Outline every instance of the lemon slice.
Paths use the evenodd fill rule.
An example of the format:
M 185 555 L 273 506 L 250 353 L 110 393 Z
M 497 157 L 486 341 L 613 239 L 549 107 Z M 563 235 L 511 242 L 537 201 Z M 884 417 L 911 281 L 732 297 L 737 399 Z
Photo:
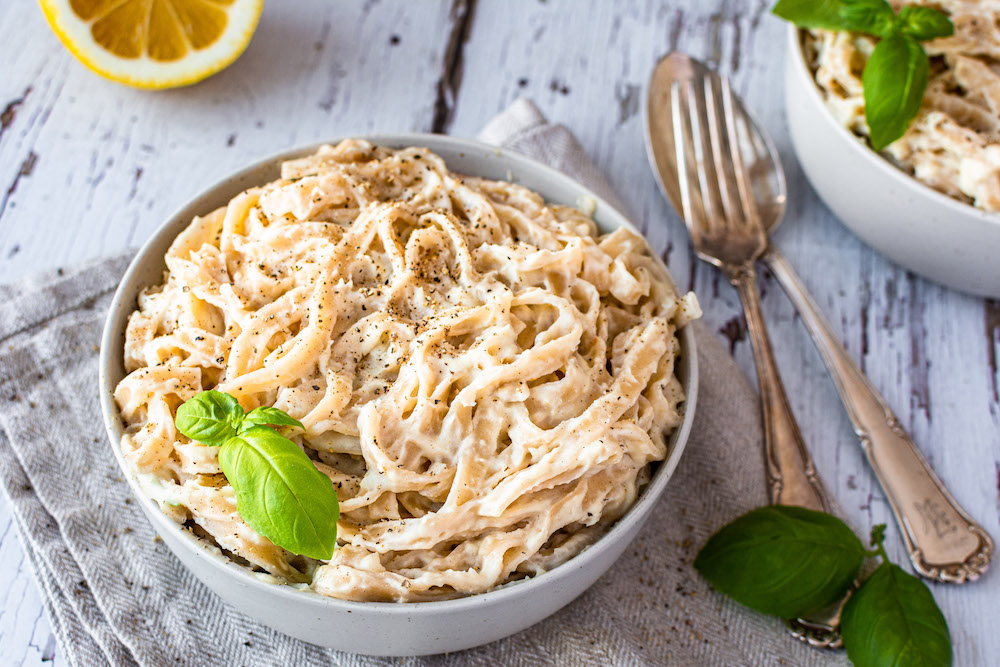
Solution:
M 114 81 L 141 88 L 158 89 L 188 85 L 204 79 L 231 64 L 247 47 L 255 29 L 262 9 L 263 0 L 39 0 L 49 24 L 66 47 L 91 70 Z

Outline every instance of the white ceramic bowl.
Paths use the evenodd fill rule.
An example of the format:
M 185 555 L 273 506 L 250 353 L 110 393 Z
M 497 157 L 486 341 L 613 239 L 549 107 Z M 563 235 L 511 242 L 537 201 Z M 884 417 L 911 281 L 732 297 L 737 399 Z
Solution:
M 241 190 L 277 179 L 281 161 L 313 153 L 319 144 L 275 155 L 237 173 L 205 191 L 167 220 L 133 259 L 115 295 L 103 333 L 100 366 L 100 397 L 105 423 L 113 451 L 141 507 L 168 547 L 195 576 L 232 606 L 276 630 L 311 643 L 353 652 L 378 655 L 419 655 L 456 651 L 491 642 L 531 626 L 570 602 L 598 579 L 625 550 L 654 508 L 678 462 L 691 428 L 697 393 L 697 365 L 694 339 L 690 327 L 681 332 L 682 354 L 677 372 L 688 394 L 684 421 L 671 437 L 668 458 L 662 462 L 633 507 L 600 540 L 568 562 L 544 574 L 482 594 L 454 600 L 419 603 L 346 602 L 279 584 L 267 583 L 220 554 L 219 550 L 166 517 L 141 491 L 122 458 L 119 445 L 124 427 L 111 393 L 125 373 L 123 365 L 124 332 L 128 316 L 136 307 L 136 296 L 142 288 L 161 282 L 165 268 L 164 255 L 170 243 L 195 215 L 204 214 L 226 203 Z M 634 228 L 620 213 L 565 175 L 524 157 L 478 143 L 435 135 L 389 135 L 366 137 L 374 143 L 395 147 L 424 146 L 441 156 L 452 171 L 518 182 L 542 194 L 548 200 L 576 206 L 584 196 L 597 202 L 594 219 L 605 232 L 621 227 Z
M 871 246 L 906 268 L 956 289 L 981 296 L 1000 297 L 1000 261 L 996 258 L 1000 244 L 1000 215 L 987 212 L 944 195 L 912 177 L 869 148 L 862 140 L 837 123 L 825 105 L 819 89 L 804 59 L 798 29 L 792 26 L 789 31 L 785 68 L 785 98 L 787 119 L 794 149 L 811 184 L 825 203 L 844 224 Z

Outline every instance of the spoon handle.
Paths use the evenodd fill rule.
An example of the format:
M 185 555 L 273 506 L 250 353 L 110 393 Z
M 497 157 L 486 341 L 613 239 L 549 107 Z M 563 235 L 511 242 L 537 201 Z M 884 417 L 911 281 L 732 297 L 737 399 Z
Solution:
M 819 511 L 828 511 L 828 504 L 821 483 L 790 406 L 774 357 L 761 306 L 753 263 L 728 270 L 731 282 L 737 289 L 742 301 L 753 348 L 761 397 L 764 431 L 765 461 L 769 499 L 772 504 L 795 505 Z
M 960 506 L 928 464 L 884 400 L 850 357 L 835 336 L 829 325 L 785 258 L 772 246 L 764 258 L 796 307 L 828 367 L 873 471 L 886 493 L 904 538 L 910 558 L 916 571 L 927 578 L 945 582 L 960 583 L 975 579 L 987 569 L 994 547 L 992 539 Z

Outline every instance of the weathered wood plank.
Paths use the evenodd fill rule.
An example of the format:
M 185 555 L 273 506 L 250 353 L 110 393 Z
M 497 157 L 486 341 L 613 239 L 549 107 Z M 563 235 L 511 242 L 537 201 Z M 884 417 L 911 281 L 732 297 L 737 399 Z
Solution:
M 56 640 L 45 617 L 38 589 L 17 539 L 15 526 L 6 503 L 0 501 L 0 658 L 0 662 L 11 665 L 64 664 L 63 660 L 57 658 Z
M 9 121 L 0 140 L 0 192 L 10 191 L 6 209 L 0 212 L 0 280 L 9 281 L 38 267 L 68 263 L 141 242 L 160 224 L 164 217 L 203 188 L 249 161 L 294 145 L 373 130 L 426 131 L 431 128 L 443 53 L 450 29 L 450 3 L 336 3 L 304 0 L 268 7 L 248 51 L 230 68 L 195 87 L 155 93 L 130 89 L 95 77 L 69 56 L 48 29 L 35 4 L 5 2 L 0 14 L 3 60 L 15 65 L 0 83 L 0 105 L 12 103 Z

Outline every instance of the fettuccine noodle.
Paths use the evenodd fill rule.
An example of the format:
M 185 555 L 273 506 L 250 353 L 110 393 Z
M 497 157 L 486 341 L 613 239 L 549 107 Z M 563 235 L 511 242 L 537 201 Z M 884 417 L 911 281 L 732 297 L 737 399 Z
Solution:
M 593 220 L 574 208 L 551 205 L 523 186 L 451 174 L 439 157 L 423 148 L 392 150 L 352 139 L 283 165 L 280 180 L 239 194 L 226 206 L 192 221 L 167 252 L 165 283 L 144 291 L 126 329 L 126 376 L 114 392 L 127 428 L 120 447 L 144 488 L 168 515 L 213 542 L 241 564 L 334 597 L 355 600 L 421 601 L 473 594 L 556 567 L 592 542 L 632 505 L 654 462 L 667 456 L 667 437 L 681 422 L 685 392 L 674 372 L 680 347 L 676 330 L 700 313 L 693 295 L 681 297 L 643 240 L 625 228 L 599 237 Z M 246 409 L 272 404 L 302 421 L 306 433 L 292 437 L 334 483 L 341 505 L 337 548 L 329 562 L 312 561 L 277 547 L 240 520 L 233 491 L 218 466 L 217 449 L 191 442 L 173 426 L 176 408 L 199 391 L 214 388 L 235 395 Z

